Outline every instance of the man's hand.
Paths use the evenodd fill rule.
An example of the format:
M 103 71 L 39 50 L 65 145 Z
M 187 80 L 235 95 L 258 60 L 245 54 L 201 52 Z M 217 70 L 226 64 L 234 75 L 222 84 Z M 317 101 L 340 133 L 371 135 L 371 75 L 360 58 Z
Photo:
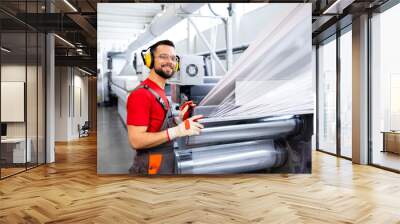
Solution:
M 191 112 L 196 105 L 192 101 L 188 101 L 186 102 L 180 106 L 180 110 L 176 119 L 176 123 L 179 124 L 183 121 L 184 121 L 189 118 Z
M 172 128 L 169 128 L 167 131 L 170 141 L 178 137 L 190 136 L 195 135 L 199 135 L 201 131 L 201 129 L 205 127 L 201 124 L 196 121 L 200 119 L 204 116 L 202 115 L 197 115 L 185 120 L 177 126 Z

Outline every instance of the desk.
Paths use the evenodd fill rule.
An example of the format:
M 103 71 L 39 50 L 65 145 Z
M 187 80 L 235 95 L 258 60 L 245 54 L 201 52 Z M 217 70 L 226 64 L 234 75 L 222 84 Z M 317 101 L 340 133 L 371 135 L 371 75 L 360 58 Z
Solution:
M 383 152 L 390 152 L 398 154 L 400 154 L 400 131 L 385 131 L 387 132 L 382 132 L 383 134 Z
M 5 139 L 1 139 L 1 154 L 2 160 L 5 160 L 5 163 L 20 163 L 31 162 L 31 143 L 32 143 L 30 138 L 27 138 L 27 149 L 25 153 L 25 138 L 7 138 Z M 27 158 L 27 161 L 24 160 Z

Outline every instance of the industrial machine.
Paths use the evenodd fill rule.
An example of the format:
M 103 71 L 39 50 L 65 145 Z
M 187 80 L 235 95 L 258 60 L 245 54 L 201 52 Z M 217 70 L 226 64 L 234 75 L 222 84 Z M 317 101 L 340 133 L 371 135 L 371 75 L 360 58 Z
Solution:
M 213 76 L 205 76 L 205 72 L 206 68 L 203 56 L 191 55 L 182 55 L 180 62 L 180 70 L 168 81 L 170 88 L 167 94 L 171 96 L 172 105 L 176 106 L 181 104 L 191 99 L 194 103 L 198 104 L 211 90 L 217 84 L 221 77 Z M 177 113 L 176 110 L 173 112 Z M 174 106 L 173 109 L 176 109 Z
M 311 173 L 311 138 L 313 131 L 313 118 L 311 114 L 265 117 L 216 117 L 210 116 L 217 106 L 197 106 L 193 114 L 203 114 L 206 118 L 199 120 L 205 127 L 202 131 L 201 135 L 181 138 L 175 142 L 175 150 L 176 174 L 217 174 L 240 173 Z M 205 64 L 202 56 L 186 55 L 181 56 L 180 70 L 167 82 L 166 91 L 177 116 L 177 110 L 176 106 L 188 100 L 193 100 L 197 105 L 219 81 L 221 77 L 213 76 L 205 76 Z M 111 90 L 119 97 L 118 111 L 123 121 L 126 116 L 126 98 L 131 90 L 141 82 L 143 73 L 132 76 L 113 76 Z
M 204 63 L 203 56 L 191 55 L 181 55 L 180 57 L 179 70 L 172 78 L 167 81 L 172 84 L 176 84 L 184 86 L 189 85 L 199 85 L 203 84 L 204 70 Z
M 217 174 L 240 173 L 311 173 L 311 137 L 313 133 L 313 118 L 311 114 L 267 117 L 209 117 L 218 106 L 197 106 L 193 114 L 201 114 L 207 117 L 199 121 L 206 127 L 202 131 L 201 135 L 181 138 L 175 143 L 176 174 Z M 191 57 L 182 57 L 181 70 L 171 82 L 171 96 L 172 102 L 178 105 L 188 100 L 198 103 L 204 98 L 220 79 L 214 76 L 206 76 L 198 73 L 204 65 L 204 61 L 197 56 Z
M 210 118 L 202 119 L 201 122 L 205 127 L 202 131 L 201 135 L 188 137 L 179 139 L 175 150 L 176 164 L 176 174 L 217 174 L 240 173 L 311 173 L 311 138 L 313 131 L 313 118 L 311 114 L 305 115 L 284 116 L 253 118 Z M 200 107 L 195 110 L 195 114 L 208 114 L 212 108 L 208 107 L 204 108 Z

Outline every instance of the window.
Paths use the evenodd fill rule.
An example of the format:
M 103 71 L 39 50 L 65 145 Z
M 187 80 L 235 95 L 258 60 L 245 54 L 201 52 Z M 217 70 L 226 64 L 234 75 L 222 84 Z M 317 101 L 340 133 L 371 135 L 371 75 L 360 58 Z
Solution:
M 352 158 L 352 38 L 351 25 L 348 30 L 343 31 L 343 33 L 340 38 L 340 123 L 340 144 L 341 142 L 340 150 L 340 154 L 345 157 Z
M 400 20 L 400 6 L 399 4 L 381 13 L 374 15 L 371 20 L 372 44 L 371 54 L 372 61 L 371 84 L 371 109 L 370 113 L 371 119 L 372 161 L 373 164 L 397 170 L 400 170 L 400 76 L 400 64 L 398 60 L 400 49 L 400 34 L 398 31 L 398 23 Z
M 1 98 L 0 111 L 2 115 L 1 122 L 3 128 L 2 133 L 2 138 L 0 146 L 0 178 L 4 178 L 11 175 L 18 173 L 45 163 L 45 61 L 46 57 L 45 46 L 45 35 L 39 31 L 29 27 L 22 23 L 3 13 L 0 13 L 0 21 L 1 25 L 0 36 L 1 55 L 0 60 L 0 80 Z M 25 13 L 38 13 L 43 12 L 41 7 L 46 2 L 42 1 L 36 1 L 34 2 L 19 2 L 17 4 L 21 11 L 21 17 Z M 15 2 L 1 2 L 0 6 L 10 5 L 15 7 Z M 14 96 L 15 101 L 11 100 L 10 94 Z
M 334 35 L 329 42 L 329 40 L 325 43 L 319 46 L 318 51 L 318 102 L 319 107 L 318 112 L 318 149 L 324 151 L 332 153 L 336 153 L 336 40 Z

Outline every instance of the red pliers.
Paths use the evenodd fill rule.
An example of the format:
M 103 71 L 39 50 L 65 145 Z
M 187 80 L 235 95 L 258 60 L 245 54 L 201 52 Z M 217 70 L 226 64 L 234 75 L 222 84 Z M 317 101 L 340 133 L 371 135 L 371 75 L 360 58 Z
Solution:
M 179 109 L 181 110 L 179 111 L 183 111 L 183 109 L 187 106 L 189 107 L 187 111 L 184 114 L 182 118 L 182 122 L 183 121 L 189 118 L 191 113 L 192 113 L 193 109 L 196 105 L 192 102 L 194 101 L 187 101 L 181 105 Z

